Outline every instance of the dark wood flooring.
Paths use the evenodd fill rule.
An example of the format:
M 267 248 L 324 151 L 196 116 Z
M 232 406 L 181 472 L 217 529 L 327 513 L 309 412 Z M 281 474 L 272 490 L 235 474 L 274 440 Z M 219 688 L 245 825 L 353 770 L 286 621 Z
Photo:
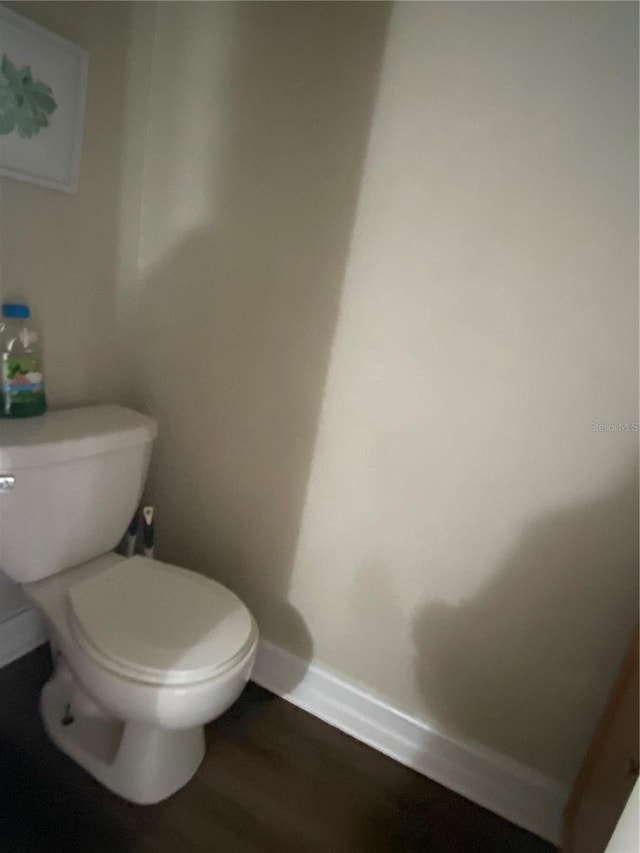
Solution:
M 196 776 L 184 789 L 157 806 L 134 806 L 109 793 L 48 742 L 37 713 L 38 690 L 51 670 L 46 646 L 0 670 L 0 853 L 169 853 L 312 853 L 508 853 L 552 853 L 552 846 L 384 756 L 251 683 L 235 706 L 208 729 L 208 753 Z

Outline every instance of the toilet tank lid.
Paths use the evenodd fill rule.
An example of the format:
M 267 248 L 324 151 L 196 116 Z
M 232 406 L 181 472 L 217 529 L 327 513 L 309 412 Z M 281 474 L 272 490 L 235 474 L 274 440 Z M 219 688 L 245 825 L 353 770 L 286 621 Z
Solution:
M 157 425 L 154 419 L 132 410 L 118 405 L 100 405 L 48 412 L 43 415 L 25 419 L 0 419 L 0 473 L 10 473 L 18 469 L 45 466 L 101 454 L 151 442 L 157 434 Z

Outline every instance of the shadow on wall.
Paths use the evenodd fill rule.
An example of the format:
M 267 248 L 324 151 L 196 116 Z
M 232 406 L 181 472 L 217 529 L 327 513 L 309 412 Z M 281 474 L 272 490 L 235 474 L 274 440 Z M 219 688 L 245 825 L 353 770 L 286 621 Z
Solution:
M 312 652 L 311 636 L 299 613 L 286 601 L 353 224 L 390 7 L 381 3 L 266 4 L 162 4 L 157 53 L 165 58 L 154 66 L 142 205 L 141 252 L 144 273 L 121 306 L 124 362 L 132 368 L 128 403 L 159 418 L 160 430 L 150 470 L 148 496 L 157 506 L 158 557 L 209 574 L 236 591 L 255 613 L 263 635 L 308 660 Z M 187 221 L 194 176 L 186 178 L 184 197 L 180 195 L 180 178 L 203 163 L 184 161 L 199 132 L 210 133 L 214 124 L 218 150 L 203 170 L 211 179 L 209 210 L 189 231 L 167 230 L 171 221 Z M 205 92 L 195 109 L 183 92 L 179 71 L 201 62 L 197 75 L 192 66 L 189 80 L 202 79 Z M 224 49 L 231 54 L 223 70 L 215 65 L 216 44 L 199 45 L 204 31 L 211 40 L 225 35 Z M 194 204 L 201 210 L 208 191 L 201 188 Z M 205 71 L 213 74 L 209 93 Z M 174 45 L 165 55 L 164 40 Z
M 546 514 L 526 527 L 517 545 L 492 578 L 471 600 L 456 606 L 433 602 L 420 607 L 414 620 L 415 675 L 424 702 L 424 717 L 443 724 L 447 735 L 473 741 L 536 768 L 551 779 L 570 785 L 583 757 L 638 616 L 638 482 L 633 475 L 608 494 L 585 504 Z M 419 851 L 449 848 L 451 820 L 455 820 L 460 849 L 479 851 L 515 849 L 524 853 L 552 853 L 555 847 L 463 798 L 458 800 L 450 790 L 423 778 L 398 765 L 385 777 L 364 821 L 355 826 L 354 849 L 374 834 L 379 851 Z M 380 563 L 367 566 L 383 578 L 388 569 Z M 619 615 L 614 625 L 604 620 L 607 612 Z M 427 767 L 431 748 L 424 744 Z
M 456 607 L 434 602 L 423 606 L 415 618 L 413 634 L 416 648 L 416 676 L 429 716 L 447 723 L 447 729 L 482 743 L 568 784 L 577 770 L 594 729 L 638 615 L 638 483 L 632 476 L 608 495 L 590 503 L 543 515 L 524 531 L 517 546 L 498 571 L 473 599 Z M 617 614 L 616 622 L 609 622 L 606 614 Z

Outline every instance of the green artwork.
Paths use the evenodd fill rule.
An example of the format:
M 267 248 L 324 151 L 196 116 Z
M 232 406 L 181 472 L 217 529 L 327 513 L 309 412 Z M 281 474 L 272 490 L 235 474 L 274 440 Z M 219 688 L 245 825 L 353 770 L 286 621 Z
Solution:
M 41 81 L 34 81 L 30 66 L 17 69 L 6 54 L 3 54 L 0 66 L 0 134 L 11 134 L 15 129 L 22 138 L 30 138 L 49 125 L 49 117 L 57 108 L 51 88 Z

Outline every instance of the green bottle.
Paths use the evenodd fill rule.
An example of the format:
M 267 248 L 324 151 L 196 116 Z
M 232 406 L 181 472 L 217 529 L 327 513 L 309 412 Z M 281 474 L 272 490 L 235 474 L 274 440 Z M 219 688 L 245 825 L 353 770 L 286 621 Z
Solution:
M 5 303 L 2 307 L 2 317 L 0 321 L 0 417 L 9 418 L 22 418 L 44 414 L 47 408 L 45 394 L 39 334 L 30 322 L 30 310 L 25 304 Z

